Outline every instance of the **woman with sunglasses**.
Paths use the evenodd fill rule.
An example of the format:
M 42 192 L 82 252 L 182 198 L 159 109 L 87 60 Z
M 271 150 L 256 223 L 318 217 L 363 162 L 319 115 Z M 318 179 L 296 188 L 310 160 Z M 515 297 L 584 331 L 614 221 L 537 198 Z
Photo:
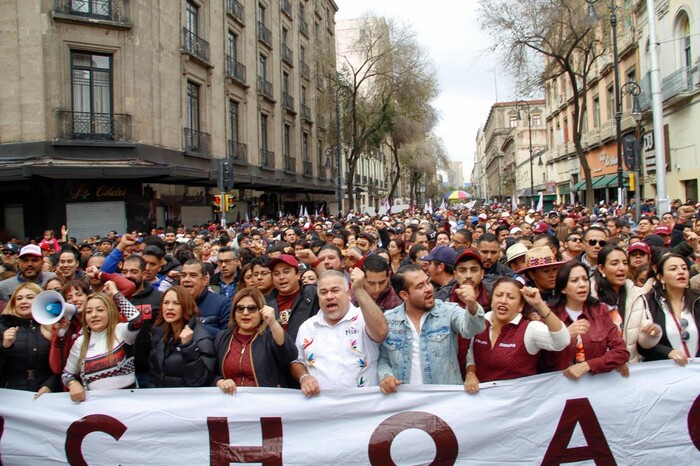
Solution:
M 217 359 L 215 383 L 223 392 L 230 395 L 236 392 L 237 386 L 247 386 L 270 387 L 286 386 L 289 378 L 289 366 L 299 355 L 294 341 L 283 329 L 275 317 L 274 309 L 265 305 L 264 295 L 256 288 L 249 287 L 239 290 L 234 296 L 230 315 L 229 328 L 218 333 L 214 343 Z
M 693 290 L 689 287 L 689 269 L 685 258 L 677 254 L 665 254 L 658 263 L 657 282 L 646 297 L 652 318 L 663 330 L 663 335 L 657 345 L 649 349 L 639 348 L 639 352 L 647 360 L 673 359 L 677 364 L 683 366 L 692 358 L 700 356 L 699 334 L 700 324 L 700 292 Z
M 204 326 L 196 324 L 199 311 L 193 297 L 184 287 L 177 285 L 168 289 L 162 296 L 159 315 L 155 322 L 151 332 L 152 349 L 149 357 L 150 373 L 150 385 L 157 388 L 168 387 L 195 387 L 211 385 L 216 361 L 212 338 Z
M 655 345 L 661 336 L 661 329 L 654 325 L 643 297 L 647 290 L 636 286 L 631 280 L 627 278 L 629 265 L 626 251 L 618 246 L 607 245 L 598 252 L 598 264 L 591 279 L 591 295 L 609 306 L 611 319 L 619 328 L 630 355 L 629 362 L 639 362 L 640 358 L 637 350 L 638 340 L 647 347 Z

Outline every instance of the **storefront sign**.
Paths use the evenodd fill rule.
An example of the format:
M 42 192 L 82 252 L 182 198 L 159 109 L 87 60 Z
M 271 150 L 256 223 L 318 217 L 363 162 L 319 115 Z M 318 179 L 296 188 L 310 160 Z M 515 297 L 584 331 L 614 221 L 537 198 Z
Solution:
M 103 185 L 91 186 L 85 183 L 83 183 L 75 187 L 69 188 L 68 195 L 69 199 L 73 201 L 82 201 L 90 199 L 110 199 L 123 198 L 127 193 L 127 187 L 116 185 Z

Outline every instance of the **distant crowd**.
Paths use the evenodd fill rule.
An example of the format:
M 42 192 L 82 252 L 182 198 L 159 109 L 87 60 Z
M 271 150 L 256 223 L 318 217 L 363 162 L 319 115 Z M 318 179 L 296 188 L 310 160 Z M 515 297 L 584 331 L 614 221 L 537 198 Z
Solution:
M 407 212 L 374 216 L 360 213 L 324 218 L 262 218 L 242 224 L 160 228 L 147 232 L 110 232 L 78 241 L 65 226 L 26 243 L 13 239 L 2 246 L 0 387 L 44 393 L 67 391 L 75 402 L 84 401 L 91 390 L 132 388 L 216 386 L 230 396 L 241 386 L 297 388 L 306 396 L 316 396 L 325 389 L 376 386 L 385 394 L 401 391 L 401 384 L 462 384 L 468 394 L 477 395 L 481 383 L 556 371 L 573 380 L 615 370 L 627 378 L 629 364 L 672 358 L 680 367 L 700 354 L 700 239 L 700 203 L 675 201 L 670 212 L 656 212 L 652 199 L 645 202 L 638 220 L 629 209 L 602 202 L 590 210 L 580 205 L 559 205 L 544 213 L 525 206 L 450 207 L 433 213 Z

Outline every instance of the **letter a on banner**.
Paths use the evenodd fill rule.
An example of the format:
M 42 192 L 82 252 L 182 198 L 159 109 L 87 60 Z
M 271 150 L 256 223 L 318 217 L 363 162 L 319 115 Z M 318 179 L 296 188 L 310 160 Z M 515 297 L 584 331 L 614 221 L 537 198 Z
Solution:
M 567 400 L 558 425 L 552 440 L 549 445 L 542 462 L 542 466 L 557 465 L 567 463 L 594 460 L 597 466 L 606 465 L 617 465 L 596 415 L 587 398 L 578 399 Z M 577 423 L 580 424 L 583 434 L 587 442 L 587 446 L 570 448 L 568 447 L 574 432 Z

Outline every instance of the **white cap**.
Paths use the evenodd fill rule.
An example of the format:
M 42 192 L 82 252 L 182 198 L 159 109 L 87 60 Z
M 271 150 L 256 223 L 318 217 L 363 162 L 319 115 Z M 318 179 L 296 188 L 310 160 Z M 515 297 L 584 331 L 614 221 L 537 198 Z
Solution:
M 20 252 L 19 257 L 28 256 L 32 256 L 43 257 L 42 254 L 41 249 L 38 245 L 30 244 L 25 246 L 20 250 Z

